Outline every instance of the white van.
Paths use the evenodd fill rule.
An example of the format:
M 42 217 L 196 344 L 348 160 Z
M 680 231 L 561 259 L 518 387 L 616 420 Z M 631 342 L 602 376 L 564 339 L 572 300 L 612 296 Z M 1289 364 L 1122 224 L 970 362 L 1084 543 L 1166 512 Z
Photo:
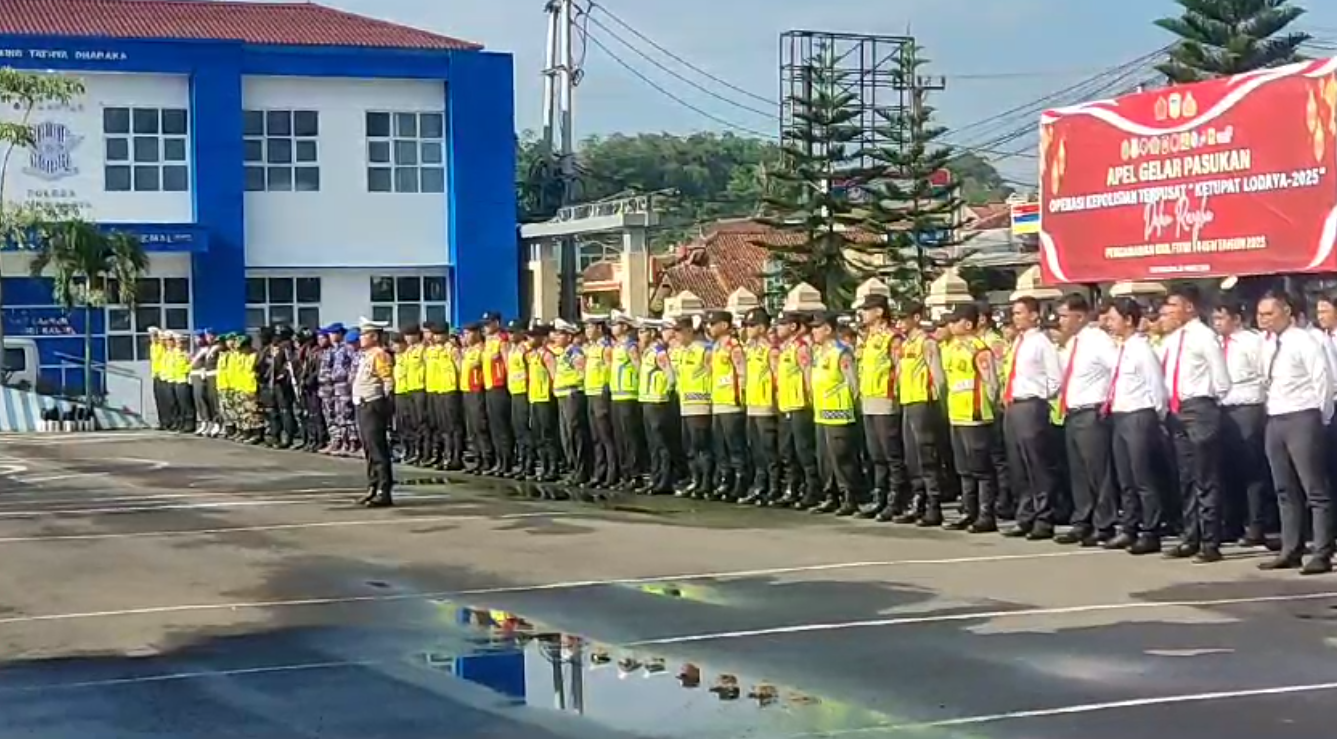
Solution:
M 39 373 L 39 357 L 35 340 L 29 338 L 5 337 L 3 345 L 4 359 L 0 384 L 30 389 L 36 389 Z

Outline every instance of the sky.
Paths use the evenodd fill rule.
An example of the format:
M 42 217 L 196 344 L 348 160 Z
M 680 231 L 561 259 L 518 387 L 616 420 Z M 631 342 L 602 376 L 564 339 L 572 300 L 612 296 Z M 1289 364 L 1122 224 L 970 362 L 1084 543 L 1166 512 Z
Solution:
M 861 0 L 595 0 L 597 4 L 670 51 L 731 84 L 768 100 L 779 96 L 779 36 L 790 29 L 915 36 L 932 62 L 924 73 L 946 77 L 946 89 L 931 98 L 945 126 L 960 129 L 1072 85 L 1166 45 L 1173 37 L 1151 24 L 1154 19 L 1174 14 L 1179 6 L 1168 0 Z M 491 50 L 510 52 L 515 56 L 517 129 L 534 129 L 540 125 L 545 37 L 544 0 L 319 0 L 325 4 L 482 43 Z M 584 57 L 584 77 L 576 92 L 576 131 L 579 138 L 592 134 L 731 130 L 726 126 L 663 96 L 592 44 Z M 706 94 L 653 66 L 598 25 L 590 24 L 588 33 L 640 72 L 707 114 L 745 129 L 771 133 L 778 128 L 774 107 L 712 82 L 654 51 L 596 7 L 592 17 L 668 66 L 726 98 L 760 110 L 752 112 Z M 1337 40 L 1337 1 L 1307 0 L 1310 11 L 1297 25 L 1322 39 Z M 963 129 L 956 144 L 977 146 L 1017 123 Z M 1033 164 L 1018 156 L 997 162 L 1007 176 L 1033 182 Z M 1004 153 L 1021 147 L 1011 144 L 1000 146 Z

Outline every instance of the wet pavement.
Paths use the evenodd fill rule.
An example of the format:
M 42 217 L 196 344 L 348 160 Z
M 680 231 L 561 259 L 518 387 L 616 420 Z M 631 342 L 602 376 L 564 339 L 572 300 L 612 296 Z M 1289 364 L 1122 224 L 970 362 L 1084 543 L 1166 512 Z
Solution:
M 592 504 L 534 499 L 531 490 L 407 471 L 400 507 L 384 512 L 355 508 L 362 472 L 360 463 L 134 432 L 0 440 L 0 737 L 394 737 L 451 738 L 646 737 L 706 739 L 894 736 L 1121 739 L 1163 731 L 1185 738 L 1329 736 L 1337 713 L 1337 579 L 1258 573 L 1253 566 L 1264 554 L 1237 550 L 1226 563 L 1208 567 L 1089 550 L 674 500 L 627 498 Z

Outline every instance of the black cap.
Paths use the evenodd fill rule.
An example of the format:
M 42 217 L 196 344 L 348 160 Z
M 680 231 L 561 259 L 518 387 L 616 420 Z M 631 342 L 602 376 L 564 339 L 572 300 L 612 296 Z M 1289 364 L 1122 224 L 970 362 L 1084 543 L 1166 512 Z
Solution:
M 771 320 L 769 312 L 764 308 L 757 307 L 751 310 L 746 314 L 743 321 L 744 325 L 753 326 L 769 326 Z
M 502 316 L 500 312 L 494 311 L 486 311 L 480 320 L 485 323 L 494 321 L 499 322 L 502 320 Z
M 552 328 L 549 324 L 543 323 L 536 323 L 529 327 L 527 332 L 530 337 L 540 338 L 548 336 L 552 332 Z
M 981 317 L 981 313 L 979 307 L 974 304 L 965 304 L 956 307 L 949 316 L 949 320 L 955 322 L 955 321 L 968 320 L 974 324 L 978 324 Z
M 523 334 L 526 332 L 527 328 L 526 324 L 522 321 L 518 320 L 511 320 L 506 324 L 506 329 L 509 333 L 518 334 Z
M 283 326 L 278 329 L 276 333 L 277 339 L 280 341 L 288 341 L 292 340 L 295 334 L 292 328 L 287 326 Z
M 430 325 L 430 331 L 435 334 L 449 334 L 451 331 L 451 325 L 447 322 L 443 321 L 439 323 L 434 323 Z
M 694 331 L 698 328 L 697 320 L 699 316 L 695 314 L 685 314 L 677 317 L 675 322 L 678 328 L 683 330 Z
M 815 312 L 809 319 L 809 325 L 814 327 L 826 325 L 833 329 L 839 329 L 840 313 L 831 311 Z
M 810 315 L 800 311 L 787 311 L 780 314 L 777 320 L 777 324 L 806 325 L 810 319 Z
M 888 298 L 884 295 L 873 293 L 866 295 L 857 307 L 858 310 L 865 310 L 875 308 L 881 308 L 885 310 L 890 310 L 890 303 Z
M 418 324 L 411 324 L 400 329 L 400 333 L 404 336 L 411 336 L 420 337 L 422 334 L 422 327 Z
M 708 312 L 705 317 L 705 323 L 709 325 L 717 323 L 728 323 L 732 324 L 733 320 L 733 315 L 728 311 L 717 310 Z
M 464 325 L 463 330 L 468 331 L 481 331 L 483 327 L 483 323 L 475 321 Z

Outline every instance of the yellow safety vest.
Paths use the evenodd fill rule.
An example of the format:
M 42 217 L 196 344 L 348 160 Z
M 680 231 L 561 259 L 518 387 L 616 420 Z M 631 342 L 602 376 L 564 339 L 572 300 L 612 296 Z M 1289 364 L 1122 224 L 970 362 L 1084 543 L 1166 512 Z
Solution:
M 977 426 L 992 422 L 995 417 L 993 405 L 987 395 L 984 380 L 980 375 L 976 360 L 982 351 L 991 353 L 989 346 L 981 339 L 971 337 L 950 341 L 943 353 L 944 370 L 948 384 L 947 409 L 949 422 L 956 426 Z
M 242 393 L 253 394 L 258 392 L 258 380 L 255 374 L 255 368 L 258 356 L 255 351 L 239 353 L 236 369 L 236 389 Z
M 546 350 L 539 349 L 526 351 L 527 361 L 527 385 L 526 390 L 529 403 L 537 403 L 550 402 L 553 398 L 552 378 L 544 361 Z M 508 365 L 508 373 L 513 371 Z M 512 355 L 518 353 L 513 350 Z
M 511 395 L 525 395 L 528 391 L 527 385 L 528 381 L 527 370 L 532 364 L 529 360 L 530 351 L 526 348 L 518 346 L 512 346 L 507 353 L 506 361 L 507 371 L 507 386 Z
M 408 387 L 408 392 L 418 392 L 426 390 L 426 346 L 421 343 L 407 348 L 402 357 L 396 357 L 396 367 L 402 362 L 405 366 L 404 381 Z M 396 389 L 398 389 L 398 382 L 396 378 Z
M 458 390 L 457 375 L 453 359 L 450 352 L 450 347 L 445 345 L 431 345 L 424 351 L 425 377 L 425 390 L 430 394 L 441 394 Z
M 225 349 L 220 352 L 216 369 L 215 382 L 215 386 L 218 392 L 222 392 L 230 390 L 229 381 L 229 367 L 231 363 L 232 353 Z
M 772 370 L 771 359 L 773 348 L 768 342 L 755 342 L 749 344 L 745 349 L 747 379 L 745 387 L 746 405 L 751 408 L 773 408 L 775 404 L 775 377 Z
M 788 343 L 780 352 L 777 371 L 778 407 L 780 412 L 787 413 L 805 409 L 809 405 L 804 380 L 804 372 L 799 360 L 800 349 L 804 346 L 803 342 L 796 340 Z
M 682 406 L 709 406 L 711 402 L 711 374 L 707 359 L 709 351 L 705 344 L 699 341 L 683 348 L 678 369 L 678 380 L 677 387 Z
M 639 367 L 632 361 L 631 348 L 635 346 L 629 342 L 621 342 L 614 345 L 612 355 L 612 364 L 609 370 L 609 388 L 611 398 L 615 401 L 622 401 L 635 400 L 639 387 L 638 375 Z
M 638 398 L 641 403 L 659 404 L 668 402 L 670 395 L 669 375 L 659 365 L 659 359 L 665 351 L 663 347 L 654 346 L 647 349 L 642 355 L 639 377 Z
M 460 385 L 463 392 L 481 392 L 485 389 L 482 376 L 483 350 L 482 345 L 476 344 L 467 348 L 463 351 L 460 371 L 461 378 Z
M 408 377 L 410 360 L 409 359 L 409 353 L 412 349 L 407 349 L 397 356 L 392 368 L 392 372 L 394 385 L 393 392 L 396 395 L 407 395 L 412 391 Z
M 483 384 L 485 389 L 501 387 L 499 380 L 503 379 L 496 376 L 499 369 L 498 360 L 503 352 L 503 343 L 500 337 L 495 335 L 485 338 L 480 351 L 480 359 L 483 376 Z
M 576 359 L 581 355 L 581 350 L 574 346 L 569 346 L 556 355 L 555 359 L 556 375 L 554 379 L 554 394 L 558 397 L 567 397 L 572 395 L 583 386 L 584 376 L 577 365 Z
M 860 394 L 864 398 L 890 400 L 895 397 L 895 375 L 891 349 L 894 336 L 890 331 L 876 330 L 870 332 L 862 344 L 859 359 Z
M 844 344 L 838 343 L 831 347 L 819 347 L 814 358 L 811 376 L 813 393 L 814 419 L 818 425 L 849 425 L 855 423 L 855 402 L 854 395 L 841 368 L 841 358 L 851 354 L 850 349 Z
M 717 345 L 712 352 L 711 361 L 711 401 L 713 406 L 740 406 L 743 399 L 739 396 L 738 381 L 732 356 L 732 352 L 735 347 L 733 340 L 729 339 Z
M 590 345 L 585 352 L 585 367 L 584 386 L 585 394 L 592 397 L 600 395 L 608 388 L 609 380 L 609 373 L 605 353 L 607 346 L 604 342 L 599 341 Z
M 906 340 L 902 347 L 900 367 L 897 379 L 898 383 L 897 387 L 902 404 L 926 403 L 933 400 L 932 379 L 925 348 L 927 336 L 922 333 Z
M 162 357 L 163 351 L 161 345 L 155 341 L 150 344 L 149 351 L 151 374 L 152 379 L 161 379 L 162 375 Z

